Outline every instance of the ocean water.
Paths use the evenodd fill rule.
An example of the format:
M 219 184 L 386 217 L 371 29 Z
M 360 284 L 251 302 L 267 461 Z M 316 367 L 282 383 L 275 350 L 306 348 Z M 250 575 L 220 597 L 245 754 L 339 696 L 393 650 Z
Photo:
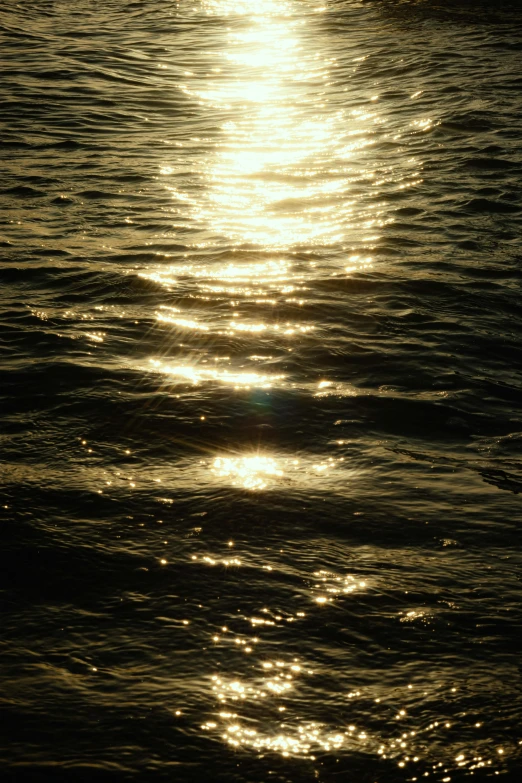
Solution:
M 503 3 L 353 2 L 346 0 L 106 0 L 20 0 L 0 7 L 1 61 L 1 451 L 2 734 L 0 764 L 5 781 L 218 781 L 230 783 L 396 783 L 415 781 L 516 780 L 522 767 L 521 622 L 522 361 L 520 148 L 522 18 L 517 6 Z

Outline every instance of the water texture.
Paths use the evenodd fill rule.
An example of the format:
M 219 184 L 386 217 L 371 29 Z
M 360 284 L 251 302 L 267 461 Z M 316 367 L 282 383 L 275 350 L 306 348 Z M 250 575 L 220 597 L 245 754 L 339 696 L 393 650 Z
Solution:
M 520 494 L 522 490 L 522 313 L 520 302 L 522 16 L 511 4 L 276 0 L 23 1 L 0 6 L 2 175 L 0 185 L 2 426 L 0 586 L 3 606 L 2 781 L 220 781 L 230 783 L 377 783 L 517 779 L 522 763 Z

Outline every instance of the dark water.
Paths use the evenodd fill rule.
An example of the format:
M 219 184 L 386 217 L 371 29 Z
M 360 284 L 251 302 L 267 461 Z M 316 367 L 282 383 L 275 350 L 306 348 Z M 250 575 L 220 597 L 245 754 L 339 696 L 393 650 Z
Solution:
M 167 780 L 266 783 L 449 781 L 517 778 L 522 758 L 520 508 L 522 485 L 520 230 L 522 19 L 510 5 L 277 0 L 41 1 L 2 4 L 1 346 L 2 350 L 2 703 L 1 779 L 19 781 Z

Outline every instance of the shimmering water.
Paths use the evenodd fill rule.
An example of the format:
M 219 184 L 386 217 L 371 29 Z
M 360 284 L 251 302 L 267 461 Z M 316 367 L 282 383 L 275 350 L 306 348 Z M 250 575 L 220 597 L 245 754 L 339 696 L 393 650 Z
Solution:
M 450 781 L 516 776 L 521 767 L 520 604 L 520 493 L 522 486 L 520 228 L 522 18 L 510 5 L 282 0 L 39 1 L 2 4 L 1 344 L 2 348 L 2 596 L 4 600 L 1 764 L 6 781 L 151 780 L 259 783 Z

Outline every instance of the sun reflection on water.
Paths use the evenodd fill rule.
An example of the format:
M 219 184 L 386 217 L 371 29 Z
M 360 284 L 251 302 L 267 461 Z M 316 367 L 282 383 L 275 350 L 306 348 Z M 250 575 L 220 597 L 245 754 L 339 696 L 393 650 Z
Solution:
M 361 752 L 389 762 L 408 773 L 412 782 L 428 777 L 447 783 L 456 770 L 464 768 L 470 771 L 485 769 L 498 774 L 498 763 L 506 753 L 503 747 L 468 748 L 464 741 L 459 742 L 454 733 L 466 725 L 466 711 L 458 722 L 442 717 L 427 723 L 422 717 L 415 717 L 402 702 L 410 702 L 414 686 L 409 684 L 401 694 L 396 691 L 384 697 L 374 697 L 375 687 L 368 687 L 365 692 L 357 689 L 344 694 L 348 704 L 343 712 L 350 712 L 352 716 L 333 724 L 303 716 L 303 691 L 309 687 L 311 678 L 318 673 L 300 659 L 268 658 L 264 657 L 254 667 L 254 674 L 247 678 L 216 674 L 211 676 L 212 690 L 216 703 L 216 711 L 211 719 L 201 725 L 202 731 L 218 733 L 222 740 L 233 747 L 248 749 L 260 755 L 267 751 L 287 757 L 315 758 L 314 754 L 335 751 L 346 753 Z M 377 715 L 373 716 L 371 729 L 364 724 L 368 722 L 368 704 L 372 701 Z M 364 713 L 357 713 L 358 700 L 365 701 Z M 455 755 L 455 743 L 461 747 Z
M 231 371 L 217 367 L 213 368 L 204 368 L 200 366 L 188 364 L 170 364 L 151 359 L 150 364 L 155 371 L 165 374 L 172 382 L 189 383 L 196 386 L 204 382 L 215 382 L 231 386 L 236 389 L 247 389 L 256 388 L 267 389 L 271 388 L 275 381 L 282 381 L 285 375 L 266 375 L 253 372 Z
M 236 458 L 229 458 L 219 457 L 215 459 L 211 471 L 217 475 L 231 480 L 232 485 L 241 486 L 247 489 L 262 489 L 266 487 L 269 480 L 274 478 L 283 476 L 283 472 L 273 458 L 264 456 L 257 455 L 255 456 Z
M 258 296 L 263 293 L 288 293 L 303 284 L 303 275 L 293 270 L 291 261 L 284 259 L 273 259 L 264 262 L 244 260 L 240 263 L 229 263 L 222 265 L 207 263 L 197 264 L 189 263 L 165 264 L 161 267 L 155 266 L 152 270 L 148 269 L 139 272 L 139 276 L 157 283 L 167 290 L 182 290 L 188 285 L 196 288 L 200 295 L 211 293 L 239 294 L 243 297 Z
M 337 575 L 327 570 L 319 570 L 313 574 L 317 580 L 313 586 L 314 599 L 320 606 L 331 602 L 336 598 L 364 590 L 367 586 L 367 582 L 358 579 L 352 575 Z
M 152 361 L 152 368 L 174 384 L 218 384 L 233 389 L 256 391 L 238 396 L 252 402 L 256 395 L 270 405 L 271 394 L 258 394 L 258 389 L 301 390 L 318 399 L 362 393 L 317 364 L 311 376 L 295 378 L 297 362 L 280 363 L 279 349 L 290 352 L 299 340 L 318 340 L 324 327 L 308 316 L 306 305 L 325 278 L 371 272 L 380 230 L 388 221 L 380 195 L 392 186 L 401 191 L 419 182 L 418 172 L 395 170 L 392 163 L 372 160 L 372 145 L 387 122 L 378 94 L 363 99 L 354 92 L 347 103 L 325 88 L 334 82 L 335 59 L 316 54 L 327 50 L 317 29 L 311 50 L 306 17 L 320 7 L 296 14 L 297 4 L 275 0 L 197 0 L 194 11 L 220 17 L 222 47 L 214 49 L 212 68 L 186 71 L 179 89 L 207 112 L 212 128 L 211 139 L 185 138 L 175 145 L 187 152 L 183 165 L 194 155 L 198 166 L 185 191 L 172 146 L 159 172 L 177 220 L 187 253 L 162 257 L 163 266 L 140 270 L 141 276 L 159 285 L 170 303 L 158 308 L 155 318 L 176 352 L 175 337 L 182 335 L 191 345 L 180 357 Z M 292 609 L 254 605 L 242 619 L 248 630 L 214 629 L 208 646 L 223 655 L 211 685 L 216 709 L 201 727 L 233 747 L 253 752 L 313 758 L 315 753 L 363 753 L 392 762 L 413 781 L 424 776 L 449 783 L 454 769 L 493 768 L 505 749 L 472 750 L 449 733 L 457 720 L 426 719 L 425 693 L 387 692 L 379 678 L 366 688 L 353 683 L 335 698 L 345 702 L 336 715 L 329 715 L 309 693 L 328 693 L 310 683 L 315 672 L 303 660 L 286 656 L 280 630 L 319 621 L 370 591 L 367 580 L 328 565 L 304 576 Z M 206 486 L 235 487 L 255 494 L 276 489 L 346 493 L 361 471 L 347 466 L 342 457 L 235 451 L 220 453 L 206 443 L 206 459 L 193 460 L 174 480 Z M 285 568 L 272 554 L 269 562 L 254 562 L 252 555 L 191 551 L 192 566 L 220 578 L 247 578 L 251 568 L 268 580 L 297 575 L 294 563 Z M 430 622 L 428 611 L 409 608 L 397 616 L 405 630 Z M 437 693 L 437 710 L 451 714 L 450 694 Z M 427 131 L 431 120 L 421 119 L 414 128 Z M 354 680 L 361 673 L 354 664 Z
M 316 327 L 311 324 L 305 324 L 293 321 L 287 321 L 271 323 L 242 320 L 238 313 L 233 313 L 232 320 L 227 314 L 219 317 L 214 316 L 212 324 L 204 323 L 199 320 L 185 316 L 179 308 L 167 306 L 161 306 L 160 310 L 156 312 L 156 318 L 159 323 L 171 325 L 181 330 L 186 330 L 198 332 L 210 332 L 214 334 L 232 336 L 238 333 L 244 333 L 257 334 L 266 332 L 281 336 L 291 337 L 296 335 L 300 336 L 313 331 Z
M 318 459 L 308 456 L 299 458 L 284 456 L 275 457 L 263 454 L 231 455 L 217 456 L 210 465 L 210 473 L 221 482 L 225 481 L 232 486 L 252 490 L 276 489 L 282 486 L 287 488 L 295 485 L 301 487 L 308 484 L 312 480 L 324 483 L 331 471 L 342 466 L 344 458 L 325 457 Z M 356 475 L 356 470 L 345 470 L 345 477 Z
M 330 105 L 324 89 L 331 81 L 335 58 L 323 58 L 308 49 L 306 16 L 297 14 L 293 3 L 260 2 L 219 2 L 202 4 L 206 13 L 234 19 L 234 25 L 228 27 L 222 51 L 218 55 L 219 66 L 199 78 L 192 72 L 179 88 L 199 103 L 225 114 L 221 136 L 205 166 L 204 191 L 195 198 L 180 192 L 177 182 L 170 182 L 176 171 L 167 160 L 161 168 L 165 185 L 175 200 L 192 203 L 193 221 L 236 244 L 251 243 L 268 248 L 288 248 L 293 245 L 331 244 L 358 237 L 370 227 L 382 225 L 382 207 L 369 202 L 364 205 L 356 194 L 358 181 L 374 177 L 361 157 L 371 144 L 374 127 L 385 122 L 372 103 L 372 109 L 346 109 Z
M 313 678 L 328 678 L 328 666 L 285 654 L 279 643 L 275 653 L 273 634 L 288 622 L 298 619 L 308 624 L 332 608 L 331 603 L 360 602 L 360 593 L 376 587 L 356 574 L 344 574 L 322 568 L 309 575 L 301 574 L 310 584 L 310 594 L 318 606 L 292 616 L 278 609 L 258 608 L 257 615 L 231 619 L 235 627 L 222 626 L 211 638 L 218 650 L 228 646 L 230 655 L 236 654 L 237 668 L 208 675 L 215 708 L 199 729 L 218 738 L 231 747 L 262 756 L 269 753 L 288 758 L 316 759 L 321 754 L 335 752 L 338 759 L 362 753 L 373 759 L 381 759 L 405 774 L 412 783 L 428 778 L 441 783 L 450 783 L 456 772 L 463 770 L 471 774 L 480 770 L 500 775 L 505 755 L 509 752 L 503 744 L 493 743 L 485 737 L 474 741 L 468 732 L 480 730 L 484 723 L 459 705 L 459 688 L 422 677 L 413 683 L 397 681 L 395 687 L 386 689 L 379 679 L 354 686 L 349 677 L 340 678 L 335 690 L 337 702 L 345 703 L 333 716 L 309 703 L 307 694 L 315 687 Z M 213 566 L 234 565 L 227 554 L 226 558 L 193 555 L 194 562 Z M 237 566 L 257 567 L 250 556 L 246 562 L 237 557 Z M 360 680 L 360 670 L 354 667 L 351 677 Z M 431 697 L 431 717 L 427 711 L 427 695 Z M 247 668 L 241 665 L 246 655 L 250 659 Z M 285 572 L 282 561 L 278 567 Z M 227 547 L 236 546 L 230 540 Z

